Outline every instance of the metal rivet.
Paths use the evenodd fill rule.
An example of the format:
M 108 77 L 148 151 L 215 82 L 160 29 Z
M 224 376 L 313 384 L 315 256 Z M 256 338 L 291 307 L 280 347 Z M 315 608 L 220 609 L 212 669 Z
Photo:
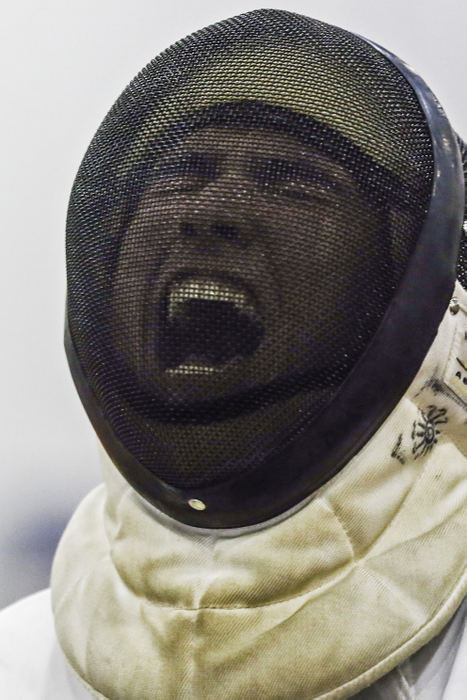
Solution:
M 463 231 L 466 236 L 467 234 L 467 220 L 465 220 L 463 224 Z
M 450 302 L 449 309 L 452 315 L 457 314 L 460 308 L 460 306 L 457 298 L 453 297 Z
M 188 505 L 192 508 L 196 510 L 201 511 L 206 509 L 206 504 L 202 501 L 198 499 L 191 499 L 188 501 Z

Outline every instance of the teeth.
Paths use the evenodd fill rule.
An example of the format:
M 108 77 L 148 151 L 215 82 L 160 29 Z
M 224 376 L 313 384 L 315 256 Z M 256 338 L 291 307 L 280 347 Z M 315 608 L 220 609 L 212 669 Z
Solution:
M 254 309 L 245 292 L 241 291 L 233 285 L 219 280 L 206 278 L 189 278 L 178 283 L 174 283 L 170 292 L 169 299 L 168 314 L 169 318 L 176 316 L 177 306 L 190 299 L 199 299 L 229 302 L 234 304 L 242 313 L 253 313 Z
M 170 368 L 165 371 L 169 374 L 207 374 L 221 371 L 222 368 L 206 366 L 207 365 L 190 365 L 182 364 L 175 368 Z

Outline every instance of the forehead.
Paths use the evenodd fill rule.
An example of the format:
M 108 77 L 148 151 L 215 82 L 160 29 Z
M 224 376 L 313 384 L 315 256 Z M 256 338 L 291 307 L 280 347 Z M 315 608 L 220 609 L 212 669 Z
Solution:
M 316 150 L 305 144 L 298 138 L 292 135 L 262 128 L 215 126 L 209 126 L 197 130 L 187 136 L 182 143 L 184 148 L 191 150 L 199 150 L 213 152 L 228 152 L 232 155 L 236 152 L 247 152 L 252 155 L 265 155 L 277 157 L 287 157 L 297 159 L 312 156 L 319 156 Z

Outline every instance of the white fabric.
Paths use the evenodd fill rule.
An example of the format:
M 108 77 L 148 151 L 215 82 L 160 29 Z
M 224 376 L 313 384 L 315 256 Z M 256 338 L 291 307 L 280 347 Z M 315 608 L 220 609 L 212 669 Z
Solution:
M 467 676 L 467 659 L 462 648 L 462 638 L 466 636 L 467 618 L 467 598 L 465 600 L 453 618 L 439 634 L 415 654 L 370 687 L 353 696 L 353 700 L 461 700 L 465 691 Z M 465 689 L 461 692 L 461 683 Z
M 0 698 L 11 700 L 89 700 L 103 697 L 85 686 L 68 665 L 62 653 L 55 635 L 49 589 L 47 589 L 21 600 L 0 612 Z M 375 684 L 356 696 L 353 700 L 394 700 L 410 698 L 421 700 L 459 700 L 463 698 L 467 684 L 467 599 L 442 633 L 407 661 Z
M 466 410 L 454 371 L 453 354 L 464 353 L 467 327 L 467 294 L 457 283 L 455 293 L 462 307 L 456 315 L 447 311 L 423 365 L 402 400 L 367 445 L 306 506 L 270 527 L 236 536 L 205 534 L 182 528 L 148 509 L 103 453 L 104 485 L 86 496 L 70 522 L 59 545 L 52 573 L 52 598 L 59 641 L 71 666 L 90 686 L 114 700 L 151 700 L 157 687 L 159 697 L 186 700 L 208 700 L 252 697 L 305 699 L 350 697 L 394 669 L 436 636 L 446 626 L 466 594 L 467 488 L 467 459 Z
M 467 612 L 464 610 L 464 627 L 453 665 L 444 694 L 443 700 L 457 700 L 465 696 L 467 687 Z M 466 607 L 464 602 L 464 608 Z
M 71 683 L 71 673 L 56 638 L 50 599 L 50 589 L 46 590 L 27 597 L 3 610 L 0 614 L 0 699 L 5 700 L 88 700 L 91 696 L 76 679 Z

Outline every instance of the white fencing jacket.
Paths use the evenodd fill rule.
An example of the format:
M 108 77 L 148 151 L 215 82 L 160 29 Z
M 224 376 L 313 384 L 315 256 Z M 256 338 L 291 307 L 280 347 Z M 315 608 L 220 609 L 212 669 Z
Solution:
M 66 660 L 58 642 L 54 628 L 49 588 L 26 598 L 10 606 L 0 613 L 0 698 L 7 700 L 87 700 L 94 698 L 104 698 L 102 694 L 96 693 L 72 669 Z M 466 697 L 467 675 L 467 600 L 441 633 L 418 652 L 384 677 L 353 697 L 357 700 L 462 700 Z M 152 698 L 163 700 L 166 696 L 159 694 L 155 687 Z M 116 694 L 108 697 L 121 697 L 116 688 Z

